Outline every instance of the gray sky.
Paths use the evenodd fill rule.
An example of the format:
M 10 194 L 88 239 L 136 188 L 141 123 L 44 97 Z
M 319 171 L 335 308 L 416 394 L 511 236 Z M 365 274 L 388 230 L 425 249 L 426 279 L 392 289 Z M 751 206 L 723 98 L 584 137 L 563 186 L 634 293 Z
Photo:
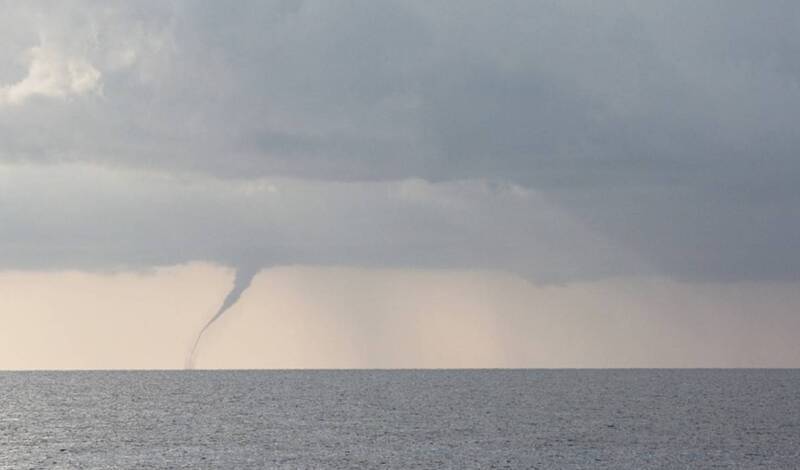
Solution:
M 662 6 L 637 2 L 608 2 L 596 6 L 583 2 L 308 2 L 265 2 L 7 3 L 0 21 L 0 162 L 2 173 L 0 251 L 5 267 L 119 266 L 205 260 L 229 263 L 244 253 L 272 262 L 433 264 L 504 268 L 541 278 L 577 278 L 650 272 L 683 279 L 716 280 L 797 279 L 800 274 L 800 164 L 796 124 L 800 119 L 800 41 L 794 30 L 800 16 L 796 2 L 688 2 Z M 288 200 L 276 205 L 263 190 L 275 179 L 286 180 Z M 404 184 L 424 194 L 412 202 L 399 202 L 393 192 Z M 583 256 L 599 240 L 619 252 Z M 534 202 L 513 199 L 520 193 L 533 194 Z
M 546 1 L 371 1 L 147 2 L 0 2 L 0 272 L 140 271 L 195 262 L 227 266 L 335 266 L 344 268 L 480 270 L 514 274 L 543 285 L 658 278 L 687 283 L 800 282 L 800 75 L 800 4 L 794 1 L 578 2 Z

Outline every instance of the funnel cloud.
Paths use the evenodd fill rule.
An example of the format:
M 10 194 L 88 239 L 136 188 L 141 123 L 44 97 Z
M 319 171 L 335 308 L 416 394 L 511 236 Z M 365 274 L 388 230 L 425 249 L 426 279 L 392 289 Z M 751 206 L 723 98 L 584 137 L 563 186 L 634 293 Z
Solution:
M 261 268 L 254 266 L 244 266 L 236 269 L 233 286 L 224 299 L 218 310 L 199 332 L 193 344 L 186 361 L 185 368 L 190 369 L 194 368 L 195 355 L 200 342 L 206 330 L 236 303 L 252 282 L 253 278 L 257 275 Z

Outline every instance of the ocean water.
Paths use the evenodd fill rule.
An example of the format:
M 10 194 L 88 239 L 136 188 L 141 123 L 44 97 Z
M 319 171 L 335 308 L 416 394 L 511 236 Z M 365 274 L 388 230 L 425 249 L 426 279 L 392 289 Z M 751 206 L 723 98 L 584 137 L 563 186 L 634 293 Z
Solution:
M 423 370 L 415 371 L 224 371 L 108 372 L 0 372 L 0 469 L 46 468 L 512 468 L 800 468 L 800 370 Z

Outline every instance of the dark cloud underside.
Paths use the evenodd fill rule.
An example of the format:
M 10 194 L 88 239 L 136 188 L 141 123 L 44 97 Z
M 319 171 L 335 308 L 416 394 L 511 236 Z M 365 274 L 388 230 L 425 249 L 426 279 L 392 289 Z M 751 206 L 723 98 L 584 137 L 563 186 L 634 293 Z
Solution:
M 70 254 L 51 258 L 58 264 L 123 264 L 175 262 L 187 258 L 225 261 L 253 252 L 277 262 L 475 265 L 567 279 L 632 273 L 629 257 L 663 275 L 706 280 L 800 278 L 800 157 L 796 122 L 800 121 L 800 6 L 795 2 L 673 2 L 663 5 L 635 2 L 347 2 L 163 2 L 7 5 L 0 26 L 0 161 L 9 173 L 33 164 L 72 163 L 193 178 L 227 187 L 193 204 L 182 187 L 146 181 L 144 194 L 99 190 L 108 205 L 81 205 L 86 220 L 101 214 L 127 230 L 108 234 L 80 217 L 62 221 L 50 200 L 17 198 L 10 173 L 0 189 L 0 213 L 13 222 L 0 229 L 0 245 L 7 265 L 47 266 L 51 251 Z M 296 217 L 286 222 L 264 198 L 230 196 L 239 185 L 285 178 L 324 192 L 292 201 Z M 381 197 L 397 181 L 420 179 L 437 196 L 410 215 Z M 547 203 L 510 203 L 447 186 L 456 181 L 521 188 Z M 615 249 L 590 262 L 576 261 L 587 236 Z M 78 205 L 86 195 L 57 180 L 48 186 L 63 205 Z M 437 206 L 445 196 L 468 202 L 469 224 L 457 208 Z M 176 243 L 163 251 L 148 227 L 154 224 Z M 554 223 L 561 234 L 541 243 L 536 231 Z M 279 243 L 274 234 L 284 230 L 305 242 Z M 412 235 L 402 233 L 406 223 L 421 228 Z M 207 227 L 222 227 L 222 244 Z M 116 246 L 94 252 L 101 239 Z M 34 248 L 23 241 L 43 237 Z

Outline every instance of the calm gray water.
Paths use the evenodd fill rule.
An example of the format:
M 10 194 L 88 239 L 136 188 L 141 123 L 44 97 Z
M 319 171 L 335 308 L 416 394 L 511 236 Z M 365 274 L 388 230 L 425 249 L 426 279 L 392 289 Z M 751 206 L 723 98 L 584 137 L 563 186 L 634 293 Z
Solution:
M 128 372 L 0 372 L 0 468 L 547 468 L 800 468 L 800 370 L 682 370 L 574 371 L 496 370 L 488 371 L 300 371 Z

